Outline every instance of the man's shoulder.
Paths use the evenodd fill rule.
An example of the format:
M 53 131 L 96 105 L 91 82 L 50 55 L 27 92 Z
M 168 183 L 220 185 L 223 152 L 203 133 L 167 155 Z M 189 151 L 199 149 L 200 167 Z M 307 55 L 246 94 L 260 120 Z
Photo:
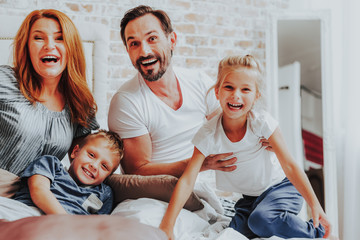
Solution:
M 215 83 L 210 77 L 210 76 L 205 73 L 205 71 L 197 69 L 191 69 L 176 67 L 174 67 L 174 70 L 175 74 L 180 81 L 185 82 L 191 85 L 197 89 L 200 87 L 202 90 L 203 88 L 207 89 L 212 85 Z
M 131 94 L 132 93 L 136 93 L 140 88 L 141 87 L 140 82 L 138 78 L 138 74 L 135 75 L 135 76 L 128 80 L 124 82 L 118 90 L 117 92 L 127 93 Z
M 208 77 L 203 70 L 192 68 L 174 67 L 174 71 L 176 76 L 179 77 L 183 77 L 199 79 L 206 77 Z
M 123 83 L 119 89 L 117 90 L 112 99 L 112 101 L 119 100 L 127 99 L 131 99 L 134 100 L 134 99 L 142 96 L 144 94 L 141 94 L 141 85 L 137 75 L 134 76 L 134 77 L 130 79 Z

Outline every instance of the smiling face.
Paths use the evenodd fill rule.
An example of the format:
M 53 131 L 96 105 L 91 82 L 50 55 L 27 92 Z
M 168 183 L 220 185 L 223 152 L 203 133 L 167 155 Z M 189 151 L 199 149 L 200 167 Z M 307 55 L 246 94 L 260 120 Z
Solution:
M 33 24 L 31 28 L 28 42 L 28 46 L 30 57 L 33 67 L 36 72 L 41 78 L 43 80 L 53 79 L 60 80 L 62 74 L 66 67 L 67 61 L 67 54 L 65 46 L 63 39 L 63 35 L 59 23 L 55 20 L 51 18 L 40 18 Z
M 125 29 L 125 35 L 127 50 L 133 65 L 141 74 L 146 81 L 155 81 L 161 78 L 170 64 L 172 52 L 176 44 L 176 34 L 173 32 L 166 36 L 162 28 L 159 20 L 153 14 L 147 14 L 129 22 Z
M 245 67 L 230 72 L 225 78 L 222 84 L 219 88 L 215 88 L 215 92 L 216 96 L 219 101 L 222 108 L 224 117 L 232 119 L 241 119 L 246 120 L 246 116 L 253 106 L 255 102 L 259 96 L 258 88 L 256 82 L 258 77 L 258 73 L 254 70 L 249 69 Z
M 101 184 L 119 165 L 120 161 L 120 157 L 118 153 L 111 149 L 108 141 L 106 138 L 100 136 L 87 141 L 81 148 L 77 144 L 70 155 L 73 160 L 68 171 L 71 177 L 80 185 L 89 185 L 93 186 Z

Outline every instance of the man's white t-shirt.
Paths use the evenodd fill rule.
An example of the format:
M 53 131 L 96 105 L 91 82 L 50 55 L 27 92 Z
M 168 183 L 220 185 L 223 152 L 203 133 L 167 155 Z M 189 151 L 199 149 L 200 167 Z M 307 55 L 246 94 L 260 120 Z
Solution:
M 146 84 L 142 76 L 138 74 L 132 79 L 123 84 L 112 99 L 109 110 L 108 123 L 110 130 L 119 134 L 123 139 L 136 137 L 149 134 L 152 142 L 152 162 L 162 163 L 163 162 L 170 163 L 192 157 L 194 147 L 191 141 L 196 132 L 203 124 L 209 114 L 216 110 L 219 106 L 213 91 L 206 96 L 208 89 L 215 83 L 212 79 L 204 73 L 194 70 L 178 68 L 173 68 L 181 89 L 183 100 L 182 106 L 175 111 L 156 96 Z
M 278 125 L 277 121 L 272 118 L 269 113 L 262 111 L 257 112 L 253 110 L 248 114 L 246 134 L 242 140 L 238 142 L 232 142 L 227 138 L 222 125 L 222 113 L 216 116 L 210 120 L 197 132 L 192 141 L 195 146 L 205 157 L 211 154 L 216 154 L 232 152 L 235 153 L 228 158 L 237 157 L 236 165 L 237 169 L 231 172 L 216 171 L 216 185 L 218 189 L 226 191 L 236 192 L 251 196 L 258 196 L 268 188 L 282 181 L 286 177 L 275 154 L 265 149 L 259 141 L 261 137 L 268 139 L 276 129 Z

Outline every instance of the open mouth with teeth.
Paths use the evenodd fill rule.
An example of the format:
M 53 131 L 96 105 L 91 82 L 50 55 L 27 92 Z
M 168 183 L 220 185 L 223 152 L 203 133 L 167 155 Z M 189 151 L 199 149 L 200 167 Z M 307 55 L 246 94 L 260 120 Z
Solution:
M 150 59 L 146 59 L 148 60 L 141 61 L 141 65 L 145 66 L 149 66 L 156 63 L 158 60 L 156 58 L 152 58 Z
M 84 168 L 82 168 L 83 172 L 88 176 L 93 179 L 95 178 L 93 174 L 91 172 Z
M 41 57 L 41 61 L 44 63 L 50 62 L 54 62 L 54 63 L 58 62 L 60 58 L 59 58 L 55 56 L 52 56 L 48 55 L 50 56 L 46 56 L 42 58 Z
M 242 109 L 244 105 L 242 104 L 237 104 L 229 103 L 227 104 L 230 109 L 237 110 L 241 110 Z

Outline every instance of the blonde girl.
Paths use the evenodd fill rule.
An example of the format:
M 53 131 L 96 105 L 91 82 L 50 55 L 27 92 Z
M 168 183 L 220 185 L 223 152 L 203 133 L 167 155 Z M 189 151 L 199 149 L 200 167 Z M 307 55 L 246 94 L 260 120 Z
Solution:
M 259 61 L 252 56 L 232 56 L 224 58 L 219 64 L 217 81 L 213 88 L 222 109 L 222 113 L 209 120 L 197 133 L 193 139 L 194 149 L 193 155 L 177 184 L 166 212 L 159 228 L 166 232 L 169 238 L 173 240 L 173 228 L 177 216 L 191 193 L 198 173 L 205 158 L 210 154 L 232 152 L 237 159 L 235 172 L 216 172 L 216 182 L 219 189 L 241 193 L 243 197 L 235 205 L 235 215 L 232 219 L 229 226 L 249 238 L 278 236 L 285 238 L 297 237 L 308 238 L 316 238 L 327 237 L 330 232 L 330 225 L 324 212 L 304 172 L 297 166 L 286 145 L 277 123 L 267 112 L 254 107 L 261 97 L 262 73 Z M 305 222 L 297 216 L 302 207 L 303 197 L 311 208 L 313 221 Z M 267 151 L 260 141 L 264 137 L 272 147 L 274 152 Z

